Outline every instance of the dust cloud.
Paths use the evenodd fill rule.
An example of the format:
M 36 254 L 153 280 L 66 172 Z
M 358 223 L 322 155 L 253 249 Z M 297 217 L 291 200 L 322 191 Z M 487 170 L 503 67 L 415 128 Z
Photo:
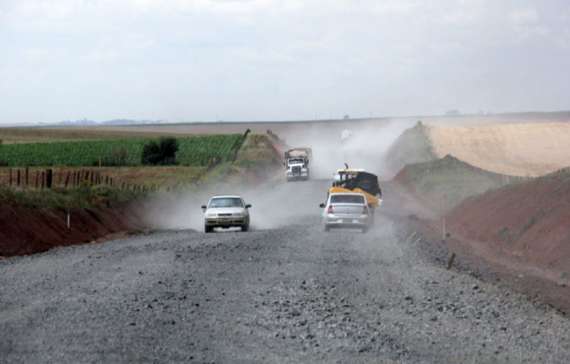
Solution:
M 334 124 L 329 126 L 317 125 L 309 125 L 305 128 L 285 131 L 282 136 L 291 147 L 298 147 L 307 146 L 313 149 L 313 159 L 310 166 L 312 177 L 320 179 L 331 179 L 336 170 L 344 167 L 345 162 L 352 168 L 362 168 L 379 176 L 380 180 L 391 178 L 396 171 L 390 171 L 385 160 L 386 153 L 395 140 L 407 129 L 414 125 L 417 119 L 399 119 L 397 120 L 379 120 L 371 122 L 350 124 L 350 122 Z
M 310 165 L 312 180 L 304 182 L 285 182 L 285 171 L 262 183 L 254 186 L 243 183 L 225 183 L 221 181 L 215 184 L 204 185 L 183 191 L 159 194 L 147 202 L 147 216 L 149 225 L 163 229 L 194 229 L 203 232 L 203 213 L 201 208 L 212 195 L 241 195 L 247 203 L 252 204 L 250 212 L 252 229 L 264 229 L 284 227 L 296 224 L 319 223 L 321 211 L 319 204 L 325 201 L 328 188 L 334 172 L 346 163 L 353 168 L 363 168 L 378 175 L 381 181 L 391 178 L 385 162 L 385 155 L 391 145 L 404 130 L 412 126 L 415 120 L 400 120 L 396 122 L 384 121 L 376 123 L 336 124 L 330 126 L 306 124 L 303 128 L 296 127 L 284 131 L 282 136 L 291 147 L 311 147 L 313 151 L 313 158 Z
M 298 224 L 304 224 L 311 219 L 318 223 L 321 210 L 319 204 L 324 201 L 329 183 L 323 180 L 287 183 L 280 177 L 257 186 L 250 186 L 238 184 L 219 184 L 198 189 L 160 194 L 147 202 L 147 221 L 152 226 L 164 229 L 188 229 L 203 230 L 203 214 L 201 206 L 207 204 L 209 198 L 214 195 L 240 195 L 247 203 L 252 205 L 250 211 L 251 225 L 252 229 L 263 229 L 276 228 Z

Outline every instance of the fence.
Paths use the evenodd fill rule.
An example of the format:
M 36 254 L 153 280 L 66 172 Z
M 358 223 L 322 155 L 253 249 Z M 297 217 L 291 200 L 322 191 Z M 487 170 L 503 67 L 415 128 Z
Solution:
M 4 168 L 0 176 L 0 185 L 22 190 L 29 189 L 53 189 L 51 188 L 66 189 L 77 188 L 83 186 L 107 186 L 117 188 L 123 190 L 128 190 L 140 192 L 153 192 L 159 190 L 159 185 L 153 185 L 150 186 L 123 182 L 117 179 L 93 169 L 63 170 L 29 168 L 25 168 Z

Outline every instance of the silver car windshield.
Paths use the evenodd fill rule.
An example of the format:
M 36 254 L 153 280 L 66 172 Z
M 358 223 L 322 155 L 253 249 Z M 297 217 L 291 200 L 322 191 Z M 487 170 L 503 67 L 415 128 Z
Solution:
M 217 208 L 236 207 L 244 207 L 243 202 L 240 198 L 215 198 L 210 201 L 209 208 Z
M 331 198 L 330 202 L 334 204 L 335 203 L 342 203 L 361 204 L 365 204 L 364 197 L 359 195 L 332 195 Z

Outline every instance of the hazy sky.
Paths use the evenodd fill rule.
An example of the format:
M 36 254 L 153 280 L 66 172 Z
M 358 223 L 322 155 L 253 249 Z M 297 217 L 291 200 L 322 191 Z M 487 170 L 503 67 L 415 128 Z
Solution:
M 227 120 L 307 119 L 350 116 L 440 114 L 452 108 L 467 112 L 570 109 L 570 1 L 566 0 L 345 0 L 34 0 L 0 0 L 0 123 L 45 122 L 84 118 L 102 120 L 115 118 L 164 119 L 172 121 Z

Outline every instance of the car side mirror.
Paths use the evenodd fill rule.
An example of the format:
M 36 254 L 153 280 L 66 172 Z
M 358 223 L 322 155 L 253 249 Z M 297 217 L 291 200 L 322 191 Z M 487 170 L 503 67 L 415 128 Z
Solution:
M 326 205 L 323 203 L 322 203 L 318 206 L 321 208 L 325 208 Z
M 205 206 L 207 205 L 203 205 L 201 206 L 202 210 L 206 210 L 207 207 Z
M 245 207 L 247 209 L 251 208 L 253 206 L 250 204 L 246 204 Z

